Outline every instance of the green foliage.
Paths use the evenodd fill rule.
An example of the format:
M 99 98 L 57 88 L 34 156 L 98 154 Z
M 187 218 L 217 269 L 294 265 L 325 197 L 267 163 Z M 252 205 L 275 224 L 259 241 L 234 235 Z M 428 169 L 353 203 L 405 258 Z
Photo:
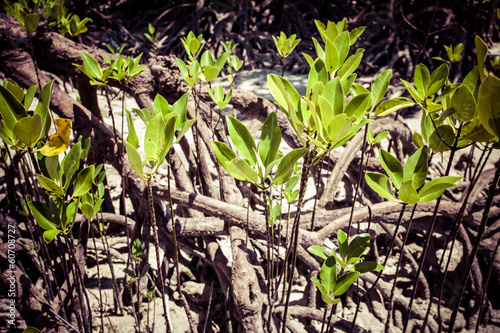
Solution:
M 51 95 L 54 79 L 47 84 L 41 89 L 40 98 L 34 111 L 30 109 L 37 86 L 30 87 L 25 93 L 14 81 L 5 79 L 0 87 L 0 114 L 1 118 L 0 129 L 0 137 L 13 149 L 20 152 L 25 152 L 34 148 L 40 140 L 48 134 L 52 122 L 48 110 L 50 98 L 46 98 Z
M 295 163 L 308 151 L 307 148 L 300 148 L 293 150 L 283 157 L 279 152 L 279 148 L 282 138 L 281 131 L 279 127 L 276 114 L 272 111 L 267 118 L 263 126 L 258 147 L 247 127 L 234 117 L 226 116 L 229 135 L 238 153 L 242 157 L 237 157 L 236 153 L 224 143 L 216 141 L 212 143 L 218 160 L 228 173 L 235 178 L 244 181 L 250 181 L 263 190 L 270 186 L 265 182 L 268 178 L 271 184 L 278 185 L 286 183 L 293 175 Z M 277 166 L 276 172 L 272 176 L 272 169 Z
M 296 39 L 296 35 L 294 34 L 289 37 L 288 37 L 282 32 L 281 32 L 279 37 L 273 36 L 272 37 L 278 52 L 283 59 L 287 58 L 299 43 L 301 39 Z
M 109 79 L 113 79 L 119 82 L 120 84 L 125 85 L 133 79 L 143 71 L 145 67 L 144 65 L 138 65 L 142 54 L 139 54 L 136 58 L 129 57 L 125 58 L 120 54 L 117 59 L 112 59 L 108 57 L 104 57 L 109 66 L 102 68 L 96 59 L 90 55 L 84 52 L 80 52 L 83 62 L 83 66 L 76 64 L 72 64 L 82 71 L 90 80 L 91 85 L 105 86 L 108 82 Z
M 330 253 L 325 249 L 320 246 L 310 246 L 307 251 L 324 259 L 320 274 L 320 281 L 315 277 L 310 279 L 316 285 L 322 296 L 323 301 L 327 304 L 336 304 L 341 300 L 335 296 L 340 296 L 345 293 L 361 274 L 376 270 L 384 270 L 383 266 L 374 262 L 369 261 L 365 261 L 363 256 L 369 248 L 370 238 L 369 234 L 365 233 L 357 235 L 350 243 L 346 234 L 340 229 L 337 234 L 338 246 L 338 253 L 335 246 Z
M 157 95 L 154 101 L 153 108 L 153 112 L 154 116 L 152 117 L 148 110 L 142 110 L 132 109 L 136 113 L 146 125 L 146 129 L 144 141 L 144 152 L 147 159 L 143 161 L 138 151 L 139 142 L 131 116 L 130 111 L 126 111 L 128 119 L 129 131 L 126 144 L 126 149 L 129 161 L 132 168 L 142 179 L 148 180 L 158 169 L 163 163 L 173 144 L 178 142 L 194 123 L 196 119 L 188 120 L 186 116 L 187 112 L 187 101 L 189 93 L 185 93 L 177 102 L 170 106 L 163 96 Z M 143 166 L 147 161 L 151 168 L 149 172 L 144 172 Z M 179 130 L 177 137 L 174 133 Z
M 365 174 L 365 178 L 368 185 L 376 192 L 383 197 L 393 202 L 398 202 L 404 204 L 412 204 L 428 202 L 440 197 L 446 189 L 456 186 L 456 182 L 462 178 L 460 177 L 443 176 L 433 180 L 424 185 L 428 170 L 428 150 L 427 146 L 422 146 L 413 153 L 403 167 L 401 162 L 394 156 L 382 149 L 380 151 L 380 160 L 383 167 L 389 177 L 380 173 L 370 172 Z M 394 195 L 391 184 L 398 190 L 399 201 Z
M 317 59 L 304 55 L 311 68 L 309 73 L 306 96 L 301 96 L 289 81 L 282 77 L 272 74 L 268 75 L 268 83 L 270 91 L 279 107 L 285 112 L 291 124 L 304 146 L 311 142 L 319 152 L 317 156 L 318 160 L 329 151 L 343 145 L 351 138 L 366 124 L 371 121 L 370 114 L 375 109 L 375 116 L 382 116 L 406 107 L 412 106 L 414 102 L 405 98 L 383 102 L 377 109 L 375 108 L 382 100 L 386 92 L 392 74 L 391 70 L 384 71 L 375 79 L 370 91 L 361 86 L 354 83 L 356 76 L 355 72 L 363 55 L 363 49 L 357 49 L 355 53 L 349 56 L 351 47 L 364 29 L 360 28 L 348 32 L 345 19 L 339 23 L 328 22 L 326 26 L 318 21 L 315 21 L 325 46 L 324 49 L 319 41 L 313 38 Z
M 485 65 L 489 47 L 477 36 L 475 40 L 478 65 L 467 74 L 462 83 L 451 84 L 448 79 L 448 67 L 445 63 L 440 66 L 430 75 L 428 70 L 422 63 L 416 69 L 414 79 L 414 86 L 409 82 L 402 80 L 403 83 L 415 102 L 419 104 L 423 110 L 421 122 L 421 133 L 414 132 L 414 143 L 418 146 L 428 145 L 433 152 L 441 152 L 449 150 L 454 147 L 459 148 L 470 143 L 491 143 L 498 142 L 499 138 L 500 115 L 499 111 L 500 81 L 496 76 L 488 72 Z M 463 47 L 459 44 L 456 48 L 446 47 L 451 59 L 457 61 Z
M 449 45 L 451 46 L 444 45 L 447 55 L 449 60 L 444 59 L 441 57 L 433 57 L 432 59 L 438 60 L 447 63 L 459 62 L 462 58 L 463 48 L 463 43 L 460 43 L 455 46 Z
M 143 35 L 155 46 L 156 46 L 160 33 L 158 32 L 156 32 L 156 30 L 152 25 L 150 22 L 148 25 L 148 32 Z

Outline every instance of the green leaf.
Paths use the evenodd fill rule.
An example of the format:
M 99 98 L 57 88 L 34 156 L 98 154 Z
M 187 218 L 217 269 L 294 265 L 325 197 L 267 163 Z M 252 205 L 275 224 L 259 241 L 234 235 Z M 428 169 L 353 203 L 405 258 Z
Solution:
M 350 41 L 350 45 L 352 46 L 363 32 L 364 32 L 366 27 L 362 26 L 363 27 L 358 27 L 352 30 L 349 34 Z
M 318 82 L 322 82 L 325 86 L 328 81 L 328 72 L 324 62 L 319 58 L 315 60 L 315 61 L 311 67 L 308 78 L 308 83 L 306 93 L 306 98 L 310 98 L 312 87 Z
M 337 75 L 341 80 L 345 79 L 355 71 L 358 67 L 362 59 L 364 50 L 360 49 L 358 49 L 356 53 L 352 55 L 347 59 L 338 72 Z
M 276 113 L 272 111 L 269 115 L 263 125 L 260 139 L 258 149 L 259 155 L 266 168 L 272 162 L 276 160 L 277 153 L 281 142 L 282 136 L 279 126 Z
M 455 182 L 462 179 L 461 177 L 449 176 L 444 176 L 433 180 L 424 185 L 419 192 L 420 200 L 423 203 L 431 201 L 437 198 L 443 194 L 446 189 L 452 187 L 456 186 Z
M 412 184 L 415 189 L 420 188 L 424 183 L 427 176 L 428 170 L 428 146 L 423 145 L 412 154 L 408 159 L 405 164 L 403 168 L 403 174 L 402 183 L 406 183 L 407 181 L 412 180 Z
M 227 116 L 227 125 L 229 134 L 234 145 L 236 149 L 240 154 L 244 158 L 250 162 L 252 166 L 256 166 L 257 160 L 256 154 L 257 148 L 255 142 L 251 134 L 244 124 L 235 118 L 231 116 Z
M 155 97 L 153 104 L 153 110 L 154 116 L 161 114 L 165 117 L 167 113 L 171 111 L 170 105 L 169 104 L 165 98 L 159 94 L 158 93 Z
M 430 73 L 428 69 L 425 65 L 421 64 L 419 64 L 415 70 L 414 79 L 415 86 L 419 94 L 419 96 L 424 97 L 422 96 L 427 96 L 427 91 L 429 87 L 430 83 Z
M 27 33 L 30 34 L 34 32 L 37 28 L 39 23 L 39 18 L 38 14 L 34 13 L 31 13 L 25 16 L 25 28 Z
M 376 108 L 375 112 L 375 116 L 377 116 L 381 117 L 404 108 L 410 107 L 414 105 L 413 101 L 407 98 L 403 97 L 397 97 L 385 101 L 383 102 Z
M 337 278 L 337 263 L 334 256 L 329 256 L 325 261 L 322 266 L 320 273 L 321 284 L 325 287 L 325 292 L 329 294 L 334 291 Z
M 42 332 L 38 329 L 34 327 L 28 326 L 24 331 L 23 333 L 40 333 Z
M 27 117 L 27 113 L 24 107 L 8 89 L 0 85 L 0 115 L 5 125 L 6 129 L 13 131 L 14 126 L 17 121 L 23 118 Z
M 341 141 L 349 134 L 352 129 L 353 123 L 356 117 L 351 117 L 345 114 L 339 114 L 333 118 L 330 122 L 327 127 L 328 132 L 328 136 L 333 145 L 335 145 Z
M 386 93 L 389 85 L 389 82 L 392 76 L 392 71 L 391 69 L 387 69 L 377 76 L 371 87 L 371 102 L 372 108 L 376 106 L 382 99 Z
M 54 230 L 58 228 L 55 223 L 52 215 L 46 205 L 40 202 L 36 201 L 28 201 L 27 203 L 29 208 L 35 219 L 39 225 L 43 230 Z
M 500 79 L 490 73 L 482 83 L 479 89 L 477 111 L 481 123 L 488 132 L 500 139 Z
M 431 149 L 435 152 L 442 152 L 450 149 L 449 146 L 452 146 L 455 139 L 455 133 L 453 129 L 450 125 L 442 125 L 437 128 L 437 130 L 433 132 L 429 138 L 429 145 Z
M 87 75 L 91 78 L 99 80 L 101 79 L 103 74 L 100 66 L 98 62 L 90 55 L 84 52 L 80 52 L 86 72 Z
M 166 125 L 164 131 L 164 136 L 163 145 L 161 150 L 158 154 L 156 158 L 157 161 L 151 173 L 155 173 L 159 167 L 163 164 L 167 155 L 171 148 L 174 140 L 176 124 L 179 116 L 175 113 L 170 113 L 165 117 Z
M 44 241 L 48 244 L 49 243 L 59 234 L 63 231 L 59 229 L 52 229 L 54 230 L 50 230 L 44 231 L 43 236 Z
M 327 69 L 329 73 L 332 73 L 336 71 L 340 65 L 339 60 L 339 55 L 337 49 L 334 44 L 331 40 L 327 39 L 325 43 L 325 64 Z
M 338 53 L 338 64 L 335 69 L 335 70 L 339 68 L 345 61 L 349 52 L 350 46 L 349 32 L 345 31 L 341 33 L 333 40 L 333 43 Z
M 476 101 L 478 98 L 479 89 L 481 84 L 481 79 L 479 74 L 479 70 L 478 66 L 476 66 L 467 74 L 462 83 L 462 85 L 463 85 L 467 86 L 472 93 Z
M 127 141 L 126 145 L 126 149 L 129 162 L 133 170 L 143 179 L 145 179 L 142 164 L 142 160 L 136 148 L 129 143 Z
M 257 184 L 259 180 L 259 176 L 257 172 L 251 167 L 245 159 L 239 158 L 237 157 L 232 160 L 227 162 L 223 165 L 226 170 L 230 175 L 239 180 L 245 181 L 249 181 L 255 184 Z
M 362 274 L 365 273 L 376 270 L 383 270 L 384 268 L 385 267 L 375 262 L 369 261 L 364 261 L 359 263 L 358 263 L 353 266 L 353 270 Z
M 189 98 L 189 91 L 185 93 L 171 106 L 171 111 L 177 113 L 179 117 L 179 124 L 184 124 L 187 120 L 187 106 Z M 181 130 L 180 126 L 175 129 L 177 130 Z
M 207 80 L 212 81 L 217 78 L 220 72 L 220 70 L 215 66 L 214 66 L 208 65 L 210 66 L 206 66 L 203 70 L 203 73 L 205 76 Z
M 449 66 L 445 63 L 443 64 L 442 64 L 431 74 L 430 79 L 430 86 L 440 81 L 444 83 L 448 80 L 449 70 Z
M 485 70 L 484 65 L 488 51 L 488 48 L 485 42 L 478 36 L 476 36 L 475 39 L 476 53 L 477 55 L 478 65 L 477 65 L 481 79 L 481 81 L 485 79 L 487 75 L 487 71 Z
M 38 174 L 36 174 L 39 183 L 41 187 L 45 190 L 47 194 L 52 195 L 54 195 L 62 198 L 65 194 L 64 190 L 56 183 L 52 180 L 42 175 Z
M 33 148 L 36 144 L 40 135 L 42 128 L 42 120 L 39 114 L 35 114 L 34 116 L 29 116 L 21 119 L 15 123 L 13 131 L 14 134 L 17 139 L 28 146 L 29 148 Z
M 328 259 L 329 255 L 324 249 L 323 247 L 319 246 L 310 246 L 308 249 L 308 251 L 312 254 L 316 255 L 326 260 Z
M 126 140 L 130 145 L 136 149 L 137 149 L 139 142 L 138 136 L 137 136 L 131 114 L 129 110 L 125 109 L 126 114 L 128 123 L 128 128 L 129 132 Z
M 86 193 L 92 188 L 93 178 L 94 171 L 95 167 L 94 165 L 90 165 L 79 172 L 78 177 L 77 175 L 75 187 L 73 194 L 73 197 L 76 197 L 81 196 Z
M 371 172 L 365 174 L 365 179 L 368 185 L 376 192 L 381 196 L 393 202 L 399 202 L 393 197 L 391 186 L 388 177 L 382 174 L 378 173 L 369 173 Z
M 423 101 L 423 96 L 420 92 L 415 89 L 412 84 L 402 79 L 400 79 L 403 84 L 414 100 L 420 103 L 424 102 Z
M 403 167 L 400 161 L 395 157 L 386 151 L 382 149 L 380 149 L 379 157 L 382 165 L 388 175 L 392 181 L 396 189 L 400 189 L 402 183 L 403 175 Z
M 341 230 L 339 230 L 337 234 L 337 238 L 339 243 L 339 252 L 340 256 L 342 259 L 346 258 L 346 257 L 348 250 L 348 238 L 346 234 Z
M 487 131 L 481 123 L 479 118 L 475 118 L 474 120 L 463 126 L 461 133 L 461 137 L 465 139 L 470 140 L 473 142 L 488 142 L 495 137 Z
M 335 296 L 339 296 L 345 293 L 349 288 L 356 280 L 359 276 L 361 272 L 350 272 L 341 276 L 337 281 L 333 295 Z
M 399 191 L 398 195 L 401 200 L 405 203 L 410 205 L 415 204 L 419 202 L 419 195 L 418 195 L 416 190 L 413 185 L 411 180 L 408 181 L 404 183 L 403 183 Z
M 455 92 L 452 97 L 450 107 L 456 110 L 455 118 L 456 118 L 461 122 L 466 122 L 470 121 L 475 117 L 476 113 L 476 103 L 474 97 L 468 87 L 462 84 Z
M 359 119 L 365 114 L 371 100 L 371 93 L 367 92 L 369 93 L 362 93 L 356 96 L 346 105 L 344 113 L 350 116 L 354 115 L 355 116 Z
M 367 233 L 363 233 L 358 235 L 349 243 L 348 252 L 348 258 L 356 257 L 360 257 L 365 253 L 367 248 L 369 247 L 370 239 L 370 235 Z
M 176 144 L 180 142 L 181 138 L 183 137 L 196 121 L 198 119 L 196 118 L 188 120 L 183 124 L 183 125 L 176 138 Z
M 160 114 L 154 116 L 147 126 L 145 134 L 144 149 L 147 161 L 153 166 L 157 165 L 158 160 L 158 156 L 162 150 L 164 145 L 165 133 L 164 134 L 166 125 L 164 121 L 164 117 Z
M 79 167 L 79 162 L 82 150 L 81 147 L 81 142 L 77 142 L 73 146 L 68 153 L 63 159 L 61 163 L 62 174 L 61 177 L 64 176 L 68 182 L 72 178 L 74 173 Z M 72 169 L 75 165 L 77 169 Z
M 328 100 L 333 108 L 333 116 L 336 116 L 344 112 L 344 108 L 346 103 L 344 95 L 344 91 L 340 79 L 336 77 L 334 78 L 325 85 L 323 92 L 323 97 Z M 322 115 L 322 119 L 324 122 L 327 118 Z M 321 103 L 320 106 L 321 108 Z
M 286 155 L 283 158 L 280 162 L 273 181 L 275 185 L 283 184 L 289 180 L 293 173 L 293 169 L 296 162 L 304 155 L 308 152 L 308 148 L 298 148 L 291 151 Z
M 132 110 L 135 112 L 144 123 L 147 126 L 152 119 L 153 117 L 148 109 L 139 109 L 133 108 Z
M 224 166 L 226 162 L 230 161 L 236 158 L 236 155 L 234 151 L 228 147 L 225 143 L 216 141 L 213 141 L 212 144 L 213 147 L 217 158 L 219 162 L 222 166 Z
M 90 203 L 86 202 L 81 204 L 80 209 L 84 216 L 89 220 L 91 220 L 94 215 L 94 208 Z

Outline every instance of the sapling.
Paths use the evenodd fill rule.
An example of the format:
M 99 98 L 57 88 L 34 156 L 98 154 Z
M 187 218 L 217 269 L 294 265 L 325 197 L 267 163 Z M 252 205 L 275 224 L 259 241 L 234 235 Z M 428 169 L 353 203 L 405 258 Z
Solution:
M 139 143 L 130 112 L 126 109 L 129 127 L 129 133 L 127 138 L 126 147 L 128 158 L 132 168 L 142 179 L 147 180 L 149 205 L 155 246 L 158 271 L 158 280 L 162 297 L 165 318 L 168 333 L 172 330 L 167 308 L 164 286 L 164 282 L 159 250 L 158 230 L 154 206 L 152 184 L 152 179 L 158 169 L 164 162 L 173 144 L 178 142 L 191 127 L 196 119 L 187 120 L 186 115 L 187 101 L 189 93 L 185 93 L 173 106 L 170 106 L 163 96 L 157 95 L 154 101 L 153 117 L 148 110 L 134 110 L 146 125 L 146 131 L 144 141 L 144 152 L 147 159 L 143 161 L 137 150 Z M 180 288 L 180 275 L 178 263 L 178 251 L 175 228 L 174 215 L 170 216 L 172 222 L 175 256 L 174 256 L 177 273 L 177 284 L 179 289 L 180 297 L 183 298 Z M 150 169 L 144 170 L 144 163 L 148 163 Z M 175 133 L 178 129 L 179 132 L 176 137 Z
M 360 274 L 376 270 L 383 270 L 385 266 L 369 261 L 365 261 L 363 256 L 369 251 L 370 236 L 367 232 L 354 237 L 350 242 L 348 236 L 340 229 L 337 234 L 338 248 L 335 246 L 329 251 L 320 246 L 312 246 L 308 248 L 308 251 L 324 259 L 325 260 L 320 271 L 320 281 L 315 276 L 310 279 L 316 286 L 321 294 L 322 300 L 326 303 L 321 332 L 324 332 L 325 321 L 326 315 L 329 305 L 333 305 L 327 327 L 334 312 L 335 305 L 340 302 L 339 296 L 343 295 L 355 281 L 359 278 Z
M 357 28 L 349 32 L 347 28 L 347 20 L 345 19 L 337 23 L 329 22 L 325 25 L 319 21 L 315 22 L 324 44 L 324 49 L 319 41 L 313 38 L 317 58 L 315 59 L 308 55 L 303 54 L 311 67 L 305 96 L 301 96 L 288 80 L 273 74 L 268 75 L 269 88 L 278 105 L 286 114 L 303 147 L 308 151 L 304 156 L 297 206 L 297 213 L 294 220 L 291 246 L 289 250 L 291 257 L 290 268 L 295 267 L 299 234 L 299 224 L 306 186 L 311 167 L 318 165 L 330 151 L 345 144 L 364 126 L 372 121 L 369 116 L 373 111 L 375 116 L 383 116 L 414 104 L 407 98 L 393 99 L 380 103 L 386 92 L 392 72 L 387 70 L 379 75 L 372 86 L 370 91 L 355 82 L 357 74 L 354 73 L 360 64 L 364 50 L 359 49 L 349 57 L 350 48 L 361 34 L 365 28 Z M 284 322 L 281 330 L 285 331 L 293 275 L 291 273 L 283 317 Z

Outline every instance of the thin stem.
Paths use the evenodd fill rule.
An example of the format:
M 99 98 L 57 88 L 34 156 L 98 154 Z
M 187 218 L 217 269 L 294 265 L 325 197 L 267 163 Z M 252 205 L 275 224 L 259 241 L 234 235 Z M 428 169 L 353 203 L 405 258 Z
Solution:
M 96 259 L 97 271 L 97 276 L 99 292 L 99 300 L 100 314 L 101 328 L 101 332 L 104 332 L 104 320 L 103 313 L 104 313 L 102 301 L 103 300 L 102 289 L 100 271 L 99 257 L 98 254 L 97 249 L 94 232 L 93 228 L 89 228 L 91 229 L 91 235 L 93 242 Z
M 164 280 L 163 278 L 162 269 L 159 251 L 158 228 L 157 228 L 155 212 L 153 200 L 153 194 L 152 190 L 151 177 L 147 181 L 148 188 L 149 208 L 150 208 L 151 220 L 153 231 L 154 240 L 158 271 L 158 276 L 162 298 L 163 307 L 166 324 L 166 329 L 168 333 L 172 333 L 171 329 L 168 313 L 165 294 Z M 175 227 L 174 230 L 175 233 Z
M 286 333 L 286 324 L 291 293 L 293 282 L 293 277 L 295 272 L 294 268 L 296 263 L 297 255 L 297 249 L 298 245 L 300 217 L 307 185 L 309 175 L 311 166 L 313 152 L 308 151 L 305 156 L 304 163 L 302 167 L 302 171 L 300 183 L 299 198 L 297 205 L 297 210 L 293 226 L 294 230 L 292 232 L 292 245 L 291 249 L 292 257 L 289 267 L 290 267 L 290 275 L 288 283 L 288 286 L 283 315 L 282 333 Z M 308 146 L 309 149 L 309 143 Z M 285 263 L 286 266 L 286 260 Z
M 264 203 L 264 211 L 266 227 L 267 247 L 266 245 L 267 253 L 267 258 L 266 267 L 267 271 L 266 274 L 268 291 L 267 295 L 269 308 L 268 317 L 268 331 L 271 332 L 272 328 L 272 323 L 271 319 L 272 315 L 272 306 L 273 308 L 271 293 L 272 295 L 271 274 L 271 249 L 270 245 L 271 239 L 271 227 L 269 223 L 269 207 L 267 195 L 267 191 L 264 187 L 262 190 L 262 195 Z
M 479 330 L 483 309 L 483 307 L 485 300 L 488 287 L 491 277 L 495 261 L 495 258 L 497 253 L 500 246 L 500 237 L 499 237 L 494 251 L 488 268 L 488 271 L 484 285 L 483 293 L 482 294 L 481 301 L 479 309 L 479 313 L 476 325 L 476 328 L 475 333 L 479 332 Z
M 351 209 L 347 233 L 347 236 L 351 235 L 350 234 L 352 223 L 353 215 L 359 189 L 361 183 L 365 153 L 367 140 L 366 141 L 369 126 L 367 125 L 365 128 L 361 153 L 361 159 L 358 174 L 358 181 L 356 184 L 355 192 L 354 195 Z
M 323 333 L 324 332 L 324 328 L 327 314 L 328 308 L 328 304 L 326 304 L 324 311 L 323 318 L 322 320 L 321 331 L 319 332 Z
M 439 330 L 440 332 L 442 323 L 441 316 L 441 301 L 448 270 L 451 260 L 455 244 L 458 231 L 462 224 L 462 219 L 471 193 L 476 184 L 480 174 L 481 174 L 492 151 L 490 149 L 488 156 L 484 160 L 487 150 L 484 150 L 479 159 L 478 166 L 475 170 L 473 176 L 471 171 L 471 181 L 459 212 L 455 220 L 453 229 L 448 235 L 445 248 L 446 249 L 452 238 L 452 240 L 444 272 L 442 268 L 446 251 L 443 251 L 439 263 L 439 268 L 438 272 L 443 272 L 436 281 L 433 287 L 433 295 L 435 292 L 438 284 L 439 285 L 438 296 L 438 307 L 437 311 Z M 434 298 L 432 296 L 431 298 L 422 327 L 426 327 L 427 320 L 430 313 Z
M 399 271 L 404 253 L 404 249 L 406 245 L 408 237 L 409 236 L 413 220 L 414 214 L 418 205 L 419 204 L 415 204 L 412 210 L 410 218 L 405 235 L 403 241 L 398 262 L 396 267 L 396 271 L 393 280 L 393 287 L 392 285 L 387 311 L 387 317 L 385 327 L 385 333 L 389 332 L 390 323 L 390 319 L 392 311 L 392 305 L 398 277 Z
M 473 247 L 472 251 L 467 262 L 465 273 L 463 276 L 460 286 L 461 289 L 459 298 L 450 318 L 450 323 L 449 332 L 453 331 L 454 322 L 456 318 L 460 304 L 462 300 L 469 277 L 470 272 L 474 261 L 483 235 L 486 228 L 486 226 L 490 209 L 493 202 L 496 187 L 500 178 L 500 164 L 499 162 L 492 182 L 489 188 L 487 200 L 486 200 L 481 222 L 479 228 Z
M 388 248 L 387 253 L 382 266 L 386 265 L 391 253 L 395 243 L 395 239 L 398 233 L 399 227 L 402 221 L 407 204 L 403 203 L 397 223 Z M 358 299 L 355 314 L 351 324 L 350 333 L 352 333 L 354 329 L 357 317 L 359 310 L 361 299 L 368 295 L 376 286 L 382 274 L 382 271 L 380 271 L 371 287 L 361 296 Z
M 413 292 L 409 302 L 406 319 L 404 321 L 403 329 L 403 333 L 405 333 L 407 328 L 408 323 L 411 316 L 412 307 L 418 288 L 418 283 L 419 277 L 423 267 L 429 246 L 430 241 L 436 221 L 437 221 L 437 215 L 442 197 L 441 195 L 437 200 L 432 219 L 426 238 L 421 259 L 417 271 L 414 283 L 413 284 Z M 445 176 L 448 176 L 450 172 L 455 153 L 456 153 L 461 130 L 463 125 L 460 123 L 453 146 L 451 148 L 450 156 L 448 162 L 447 168 L 445 172 Z

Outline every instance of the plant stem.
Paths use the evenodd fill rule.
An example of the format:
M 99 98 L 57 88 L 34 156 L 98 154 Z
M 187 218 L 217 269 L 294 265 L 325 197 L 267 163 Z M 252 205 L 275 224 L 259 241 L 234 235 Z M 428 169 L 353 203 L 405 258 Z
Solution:
M 349 237 L 351 229 L 353 216 L 355 205 L 357 198 L 358 193 L 362 178 L 363 166 L 367 141 L 366 141 L 368 130 L 369 125 L 366 125 L 365 128 L 361 153 L 361 159 L 358 174 L 358 181 L 356 185 L 354 196 L 350 213 L 349 223 L 347 232 L 347 236 Z
M 399 227 L 403 218 L 404 214 L 407 204 L 403 203 L 398 220 L 387 251 L 386 256 L 382 265 L 382 267 L 386 265 L 392 251 L 395 242 L 395 238 L 397 237 Z M 359 310 L 361 299 L 368 295 L 376 286 L 378 281 L 382 275 L 382 271 L 380 271 L 371 287 L 361 296 L 358 297 L 358 299 L 355 314 L 351 324 L 350 333 L 352 333 L 354 329 L 357 317 Z
M 484 302 L 485 300 L 488 287 L 491 277 L 495 261 L 495 258 L 497 253 L 500 246 L 500 237 L 499 237 L 494 251 L 489 265 L 486 280 L 484 284 L 484 289 L 482 294 L 481 301 L 479 309 L 479 313 L 476 325 L 476 328 L 475 333 L 479 332 L 479 329 L 482 315 Z
M 392 305 L 398 277 L 399 271 L 404 253 L 404 248 L 407 242 L 408 236 L 409 236 L 413 220 L 414 214 L 416 210 L 418 204 L 415 204 L 412 210 L 409 222 L 407 228 L 406 233 L 404 237 L 399 259 L 396 267 L 396 271 L 393 280 L 393 287 L 392 285 L 387 311 L 387 317 L 385 325 L 385 333 L 389 333 L 390 321 L 391 314 L 392 310 Z
M 450 323 L 449 332 L 453 331 L 454 322 L 456 318 L 458 311 L 468 280 L 472 265 L 474 261 L 483 235 L 486 228 L 486 226 L 490 209 L 493 202 L 496 186 L 497 188 L 500 177 L 500 163 L 498 163 L 496 171 L 492 182 L 489 188 L 487 200 L 486 200 L 481 222 L 477 233 L 472 251 L 467 262 L 465 273 L 463 276 L 460 286 L 461 289 L 459 298 L 450 318 Z
M 403 329 L 403 333 L 405 333 L 409 320 L 411 316 L 412 306 L 414 300 L 418 289 L 418 280 L 424 264 L 433 230 L 437 219 L 437 215 L 442 197 L 441 195 L 437 200 L 433 214 L 432 220 L 427 234 L 420 263 L 419 264 L 416 275 L 413 285 L 413 292 L 409 302 L 406 319 L 404 320 Z M 452 148 L 451 146 L 450 156 L 448 162 L 447 168 L 444 175 L 448 176 L 450 172 L 455 153 L 456 153 L 462 125 L 462 123 L 458 129 Z
M 267 242 L 267 261 L 266 266 L 267 272 L 266 272 L 268 292 L 267 294 L 269 310 L 268 315 L 268 332 L 271 332 L 272 328 L 271 320 L 272 316 L 272 309 L 273 307 L 271 293 L 272 295 L 271 272 L 271 243 L 270 245 L 271 239 L 271 227 L 269 223 L 269 207 L 267 195 L 267 191 L 264 187 L 262 190 L 262 195 L 264 203 L 264 211 L 266 227 L 267 233 L 266 232 Z
M 288 286 L 283 315 L 282 333 L 286 333 L 286 324 L 288 312 L 288 308 L 290 300 L 291 292 L 295 270 L 294 269 L 296 263 L 297 255 L 297 249 L 298 245 L 300 217 L 307 185 L 309 175 L 311 166 L 313 151 L 308 151 L 305 156 L 304 163 L 302 167 L 302 171 L 300 183 L 299 198 L 297 205 L 297 210 L 296 215 L 294 219 L 292 234 L 292 246 L 289 251 L 293 255 L 289 266 L 290 268 L 290 275 L 288 283 Z M 310 148 L 309 143 L 306 147 Z M 285 263 L 286 266 L 286 260 Z
M 156 222 L 155 210 L 154 208 L 152 186 L 151 181 L 151 177 L 147 179 L 148 190 L 149 206 L 150 210 L 152 227 L 153 229 L 153 233 L 157 263 L 158 271 L 158 275 L 160 290 L 162 296 L 162 300 L 164 313 L 166 324 L 166 329 L 168 333 L 172 333 L 171 329 L 167 307 L 165 295 L 165 291 L 164 282 L 160 257 L 159 249 L 158 230 Z M 175 233 L 175 227 L 174 230 Z
M 439 331 L 442 323 L 441 316 L 441 301 L 443 293 L 448 270 L 458 233 L 458 231 L 462 224 L 462 219 L 471 193 L 476 184 L 480 174 L 481 174 L 492 151 L 490 148 L 488 156 L 484 160 L 487 150 L 484 150 L 478 162 L 478 166 L 472 176 L 472 169 L 470 182 L 471 181 L 459 212 L 455 220 L 452 230 L 447 237 L 445 249 L 447 248 L 451 238 L 452 240 L 448 257 L 444 271 L 436 281 L 433 287 L 433 291 L 431 295 L 434 295 L 437 287 L 439 284 L 438 297 L 438 307 L 437 312 L 439 328 Z M 422 327 L 426 327 L 427 320 L 430 313 L 434 298 L 431 296 L 431 300 L 427 309 L 426 315 L 424 319 Z M 447 251 L 443 251 L 439 263 L 439 268 L 438 272 L 442 272 L 442 266 L 446 252 Z

